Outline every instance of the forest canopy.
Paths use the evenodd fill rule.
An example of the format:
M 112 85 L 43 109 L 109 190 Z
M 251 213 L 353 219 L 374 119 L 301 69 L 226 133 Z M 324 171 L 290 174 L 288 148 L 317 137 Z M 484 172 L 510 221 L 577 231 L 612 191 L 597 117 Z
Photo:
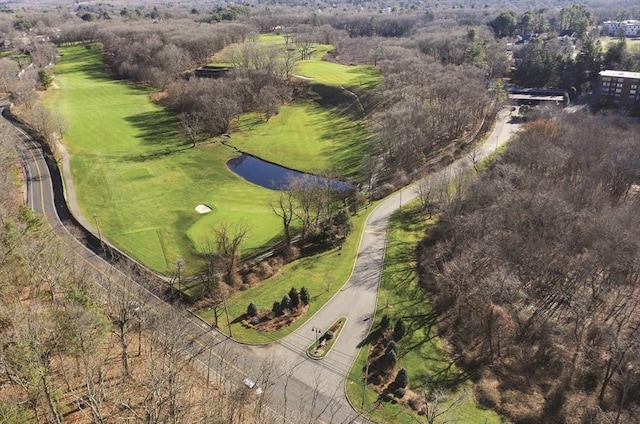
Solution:
M 544 119 L 529 123 L 516 142 L 485 171 L 464 197 L 449 203 L 439 223 L 423 240 L 419 256 L 423 287 L 430 293 L 441 319 L 441 330 L 465 365 L 476 374 L 478 399 L 516 422 L 614 422 L 614 416 L 621 415 L 621 422 L 636 422 L 640 386 L 637 365 L 640 355 L 640 311 L 640 216 L 637 212 L 640 174 L 640 141 L 638 133 L 613 121 L 589 115 L 565 115 L 556 119 Z

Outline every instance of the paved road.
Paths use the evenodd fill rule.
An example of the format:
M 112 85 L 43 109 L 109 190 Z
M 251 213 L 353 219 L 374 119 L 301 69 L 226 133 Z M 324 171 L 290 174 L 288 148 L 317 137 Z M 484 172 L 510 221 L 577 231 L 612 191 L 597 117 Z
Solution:
M 153 293 L 141 287 L 117 287 L 143 293 L 145 306 L 149 312 L 160 316 L 176 312 L 182 315 L 192 337 L 197 338 L 199 347 L 207 347 L 198 356 L 199 365 L 214 372 L 221 368 L 209 364 L 217 362 L 233 372 L 238 385 L 245 374 L 265 386 L 264 396 L 268 397 L 270 412 L 279 422 L 313 422 L 338 423 L 365 422 L 347 402 L 345 392 L 345 378 L 359 350 L 358 343 L 365 338 L 370 328 L 377 301 L 377 291 L 384 252 L 387 226 L 390 217 L 402 204 L 417 197 L 414 184 L 391 196 L 374 210 L 369 217 L 361 239 L 358 256 L 351 276 L 342 289 L 313 317 L 294 333 L 277 342 L 267 346 L 242 346 L 230 341 L 191 316 L 179 306 L 170 305 Z M 60 176 L 49 174 L 50 169 L 56 171 L 50 156 L 48 165 L 40 146 L 18 128 L 23 141 L 18 150 L 24 163 L 28 184 L 27 199 L 36 212 L 43 214 L 56 233 L 62 237 L 74 251 L 100 272 L 110 272 L 111 265 L 93 251 L 73 238 L 61 220 L 71 219 L 66 203 Z M 312 327 L 328 328 L 340 316 L 348 316 L 348 321 L 334 347 L 325 359 L 318 361 L 307 358 L 305 351 L 315 337 Z M 500 115 L 494 130 L 483 146 L 476 150 L 475 161 L 485 157 L 510 138 L 517 129 L 517 125 L 508 123 L 508 112 Z M 465 157 L 451 164 L 444 172 L 451 176 L 473 165 L 470 157 Z M 304 410 L 303 416 L 292 412 Z
M 365 339 L 369 332 L 376 309 L 378 286 L 380 280 L 385 248 L 387 227 L 391 215 L 405 203 L 417 198 L 416 183 L 409 186 L 390 196 L 373 211 L 368 218 L 361 240 L 355 265 L 351 276 L 344 286 L 319 312 L 296 331 L 280 341 L 268 346 L 252 348 L 254 352 L 264 355 L 276 355 L 281 358 L 285 358 L 297 366 L 296 376 L 310 386 L 321 374 L 326 393 L 342 393 L 346 405 L 345 379 L 359 351 L 358 344 Z M 471 168 L 474 163 L 487 157 L 512 137 L 519 130 L 519 125 L 510 121 L 510 113 L 504 109 L 499 115 L 493 130 L 484 143 L 476 148 L 473 154 L 468 155 L 454 162 L 439 172 L 426 177 L 435 181 L 443 181 Z M 348 321 L 330 353 L 321 361 L 301 360 L 307 347 L 315 340 L 314 326 L 325 330 L 340 316 L 346 316 Z M 359 409 L 362 405 L 356 404 L 354 408 Z
M 296 370 L 287 369 L 289 364 L 274 357 L 264 357 L 254 354 L 249 347 L 236 343 L 209 327 L 186 311 L 180 303 L 171 304 L 161 297 L 161 293 L 154 292 L 130 280 L 113 284 L 113 279 L 104 279 L 110 282 L 108 287 L 102 287 L 105 292 L 119 291 L 128 293 L 140 300 L 148 317 L 156 318 L 155 322 L 166 322 L 165 317 L 180 314 L 185 327 L 184 336 L 195 341 L 192 349 L 196 359 L 195 363 L 206 372 L 208 367 L 213 375 L 224 375 L 226 386 L 241 388 L 244 377 L 249 377 L 265 388 L 262 395 L 268 405 L 263 422 L 293 423 L 311 423 L 316 422 L 351 423 L 358 415 L 350 408 L 343 408 L 344 393 L 329 393 L 317 384 L 309 385 L 297 377 Z M 53 230 L 64 242 L 66 246 L 97 271 L 107 275 L 120 271 L 89 247 L 76 239 L 79 233 L 71 234 L 68 228 L 74 226 L 73 219 L 67 208 L 62 182 L 53 158 L 43 152 L 43 148 L 17 125 L 14 130 L 21 142 L 15 145 L 23 164 L 27 184 L 25 196 L 27 203 L 49 223 Z M 281 387 L 286 387 L 290 397 L 286 402 Z M 173 328 L 155 328 L 161 332 L 171 332 Z

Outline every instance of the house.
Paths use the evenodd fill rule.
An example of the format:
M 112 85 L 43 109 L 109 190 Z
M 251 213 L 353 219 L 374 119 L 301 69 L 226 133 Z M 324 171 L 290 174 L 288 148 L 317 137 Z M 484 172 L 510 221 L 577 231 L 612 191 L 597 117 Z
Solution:
M 572 38 L 576 38 L 577 34 L 576 34 L 575 30 L 571 29 L 564 29 L 566 30 L 562 30 L 558 33 L 558 37 L 559 39 Z
M 640 20 L 626 20 L 624 21 L 607 21 L 603 22 L 603 33 L 604 33 L 610 36 L 618 36 L 633 37 L 640 36 Z
M 631 109 L 640 110 L 640 72 L 604 70 L 599 73 L 598 96 L 600 104 L 604 105 L 624 107 Z

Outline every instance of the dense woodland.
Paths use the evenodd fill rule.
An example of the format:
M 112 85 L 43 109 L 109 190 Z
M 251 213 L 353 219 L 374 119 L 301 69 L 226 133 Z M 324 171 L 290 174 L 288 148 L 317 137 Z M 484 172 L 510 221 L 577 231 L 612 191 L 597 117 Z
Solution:
M 640 246 L 640 217 L 637 212 L 639 202 L 640 138 L 636 128 L 585 114 L 541 119 L 526 125 L 523 134 L 460 196 L 446 205 L 438 225 L 429 232 L 420 247 L 419 260 L 423 288 L 431 294 L 440 322 L 441 335 L 449 340 L 461 363 L 473 374 L 479 400 L 519 423 L 556 422 L 579 423 L 637 422 L 640 393 L 639 362 Z
M 362 109 L 343 111 L 363 120 L 375 135 L 362 161 L 360 182 L 399 184 L 418 174 L 424 166 L 459 154 L 485 122 L 490 122 L 503 100 L 502 76 L 524 85 L 555 86 L 572 89 L 572 94 L 588 92 L 599 69 L 639 70 L 640 58 L 622 40 L 606 47 L 594 42 L 593 24 L 620 16 L 607 1 L 590 1 L 586 10 L 558 1 L 538 2 L 540 7 L 530 11 L 528 2 L 439 1 L 437 5 L 411 1 L 393 12 L 376 3 L 353 1 L 331 5 L 269 2 L 270 9 L 253 3 L 242 7 L 207 5 L 182 7 L 83 4 L 74 9 L 43 12 L 26 10 L 19 1 L 0 17 L 0 43 L 7 55 L 0 58 L 0 87 L 44 136 L 64 133 L 65 120 L 37 105 L 37 90 L 47 89 L 55 80 L 50 70 L 57 57 L 56 44 L 89 41 L 99 43 L 112 76 L 155 88 L 157 102 L 174 112 L 191 144 L 230 131 L 232 120 L 242 112 L 257 111 L 267 120 L 283 105 L 304 94 L 317 99 L 292 81 L 292 71 L 312 42 L 334 45 L 326 60 L 375 66 L 383 73 L 381 85 L 353 90 L 362 100 Z M 475 377 L 477 393 L 482 402 L 517 422 L 637 422 L 639 378 L 638 313 L 638 171 L 640 165 L 638 132 L 591 116 L 575 115 L 534 121 L 505 154 L 489 166 L 476 184 L 446 202 L 439 223 L 421 243 L 420 264 L 423 286 L 433 297 L 441 332 L 464 367 Z M 185 361 L 194 359 L 188 337 L 167 340 L 137 310 L 141 295 L 122 292 L 106 298 L 97 289 L 106 278 L 81 266 L 33 214 L 23 207 L 14 186 L 19 170 L 15 155 L 5 148 L 0 151 L 0 277 L 0 422 L 59 422 L 70 415 L 88 422 L 100 422 L 108 415 L 148 422 L 192 422 L 220 417 L 241 422 L 255 413 L 265 422 L 263 403 L 249 404 L 233 384 L 220 377 L 213 402 L 207 384 L 193 376 Z M 582 29 L 576 41 L 562 41 L 554 37 L 524 46 L 513 53 L 516 67 L 511 71 L 505 41 L 520 31 L 558 32 L 576 25 Z M 227 45 L 246 41 L 245 48 L 227 60 L 237 65 L 222 79 L 197 79 L 192 73 Z M 277 52 L 253 42 L 258 34 L 278 28 L 291 36 L 294 54 Z M 627 17 L 638 17 L 637 3 L 620 1 Z M 108 280 L 127 280 L 126 273 L 110 275 Z

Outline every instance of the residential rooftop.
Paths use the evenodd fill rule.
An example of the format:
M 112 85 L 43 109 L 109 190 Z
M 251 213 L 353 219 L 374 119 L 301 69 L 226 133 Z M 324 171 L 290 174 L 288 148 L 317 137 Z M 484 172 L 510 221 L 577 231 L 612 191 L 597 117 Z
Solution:
M 604 70 L 599 73 L 599 75 L 604 77 L 633 78 L 640 79 L 640 72 L 621 71 L 611 70 Z

